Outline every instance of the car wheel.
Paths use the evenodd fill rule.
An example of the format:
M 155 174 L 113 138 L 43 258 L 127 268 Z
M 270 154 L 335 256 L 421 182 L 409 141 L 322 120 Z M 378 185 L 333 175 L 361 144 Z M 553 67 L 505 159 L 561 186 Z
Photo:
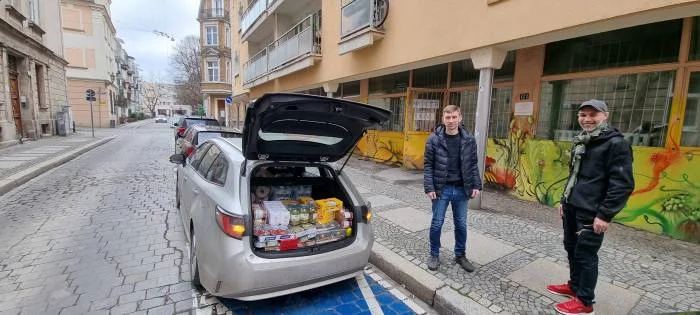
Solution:
M 196 248 L 196 237 L 193 230 L 191 233 L 190 250 L 190 269 L 191 281 L 192 285 L 198 288 L 201 288 L 200 275 L 199 277 L 198 262 Z

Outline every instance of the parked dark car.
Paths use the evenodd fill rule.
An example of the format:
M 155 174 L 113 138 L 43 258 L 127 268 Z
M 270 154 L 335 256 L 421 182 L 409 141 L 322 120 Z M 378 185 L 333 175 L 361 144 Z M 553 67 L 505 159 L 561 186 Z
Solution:
M 180 120 L 176 123 L 175 127 L 174 141 L 175 139 L 175 151 L 178 152 L 178 139 L 183 137 L 186 130 L 193 125 L 220 126 L 219 121 L 213 118 L 203 117 L 189 117 L 185 116 L 180 118 Z
M 198 146 L 207 140 L 218 137 L 227 138 L 238 138 L 242 137 L 242 133 L 237 129 L 212 126 L 193 125 L 189 128 L 186 131 L 183 138 L 179 140 L 181 143 L 181 152 L 175 152 L 178 153 L 183 153 L 187 157 L 191 156 Z

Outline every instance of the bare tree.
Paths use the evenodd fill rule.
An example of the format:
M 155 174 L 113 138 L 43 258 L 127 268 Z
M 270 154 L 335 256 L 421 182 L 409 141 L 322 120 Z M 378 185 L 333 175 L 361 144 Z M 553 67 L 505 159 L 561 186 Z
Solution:
M 155 110 L 161 96 L 160 84 L 153 82 L 143 83 L 140 90 L 142 101 L 145 106 L 151 113 L 151 117 L 156 117 Z
M 193 106 L 193 110 L 202 100 L 201 85 L 201 74 L 199 37 L 194 35 L 189 35 L 180 40 L 176 46 L 174 52 L 170 57 L 171 74 L 174 82 L 177 86 L 177 97 L 178 103 Z

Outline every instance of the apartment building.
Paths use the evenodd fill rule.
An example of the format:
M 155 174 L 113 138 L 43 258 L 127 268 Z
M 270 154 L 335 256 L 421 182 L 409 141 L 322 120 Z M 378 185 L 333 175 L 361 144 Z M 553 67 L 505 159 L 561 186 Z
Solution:
M 116 36 L 116 31 L 111 19 L 110 6 L 112 0 L 61 0 L 65 58 L 69 62 L 67 69 L 69 102 L 77 125 L 87 127 L 94 123 L 94 127 L 114 127 L 119 123 L 118 118 L 120 112 L 117 102 L 121 90 L 123 91 L 121 71 L 128 71 L 128 66 L 122 52 L 121 46 Z M 95 91 L 97 100 L 92 105 L 92 113 L 90 103 L 86 100 L 85 93 L 89 88 Z
M 67 63 L 63 56 L 62 44 L 63 40 L 60 30 L 60 7 L 59 0 L 7 0 L 0 2 L 0 146 L 12 144 L 21 137 L 36 138 L 58 134 L 65 134 L 70 123 L 62 113 L 67 110 L 66 79 L 65 67 Z M 59 119 L 62 130 L 58 131 Z
M 610 122 L 621 130 L 633 146 L 635 160 L 636 190 L 617 222 L 682 239 L 700 240 L 700 127 L 700 1 L 682 0 L 650 1 L 625 0 L 605 1 L 448 0 L 435 3 L 416 0 L 237 0 L 232 6 L 241 8 L 231 21 L 235 28 L 232 51 L 240 55 L 241 83 L 234 82 L 234 95 L 245 95 L 244 104 L 269 91 L 299 92 L 340 97 L 390 109 L 394 116 L 388 123 L 368 133 L 357 146 L 362 156 L 412 169 L 422 169 L 425 139 L 439 122 L 441 108 L 449 104 L 460 105 L 466 128 L 473 132 L 478 124 L 488 130 L 483 174 L 489 186 L 517 197 L 554 206 L 559 200 L 568 171 L 570 140 L 578 131 L 575 117 L 577 105 L 591 97 L 606 100 L 611 112 Z M 478 103 L 480 88 L 486 97 Z
M 155 112 L 156 116 L 167 116 L 169 117 L 175 115 L 192 115 L 192 104 L 182 104 L 178 102 L 177 91 L 178 86 L 174 84 L 158 83 L 147 83 L 148 88 L 152 89 L 157 92 L 158 98 L 155 104 Z
M 203 104 L 207 115 L 218 119 L 227 120 L 226 98 L 231 96 L 233 71 L 232 60 L 232 43 L 233 35 L 231 29 L 231 0 L 201 0 L 198 18 L 200 25 L 200 40 Z

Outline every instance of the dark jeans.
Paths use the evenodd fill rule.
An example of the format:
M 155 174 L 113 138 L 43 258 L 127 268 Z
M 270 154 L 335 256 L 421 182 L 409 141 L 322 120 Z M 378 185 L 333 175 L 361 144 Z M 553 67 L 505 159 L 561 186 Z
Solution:
M 443 225 L 448 205 L 451 204 L 453 215 L 453 219 L 455 227 L 455 246 L 454 251 L 456 256 L 465 256 L 467 233 L 467 208 L 468 198 L 463 187 L 464 186 L 445 185 L 435 200 L 432 200 L 432 210 L 433 214 L 430 229 L 430 254 L 433 256 L 439 256 L 441 230 Z
M 570 279 L 569 283 L 572 289 L 583 303 L 588 306 L 594 303 L 594 293 L 598 276 L 598 252 L 602 244 L 604 238 L 604 234 L 596 234 L 593 230 L 593 224 L 594 216 L 586 211 L 569 205 L 564 205 L 563 227 L 564 229 L 564 246 L 567 251 L 570 271 Z

